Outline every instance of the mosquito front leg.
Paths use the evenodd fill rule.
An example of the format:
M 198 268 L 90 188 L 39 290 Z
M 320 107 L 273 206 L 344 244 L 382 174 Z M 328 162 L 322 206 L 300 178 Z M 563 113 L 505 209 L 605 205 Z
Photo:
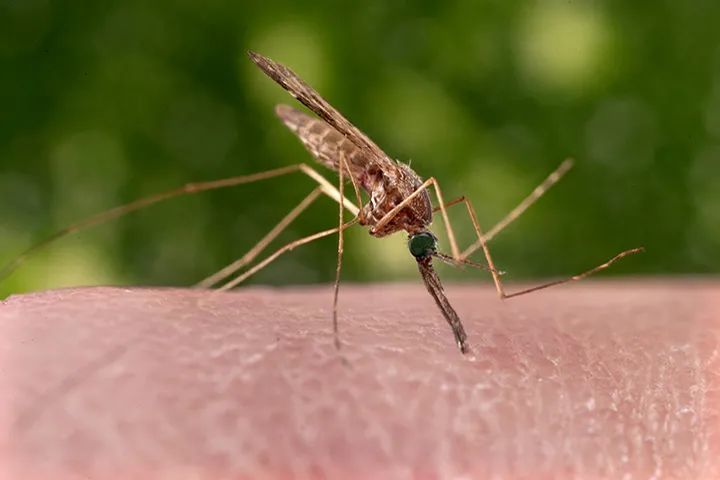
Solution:
M 572 167 L 574 163 L 572 159 L 568 158 L 561 163 L 555 170 L 508 214 L 494 226 L 483 237 L 484 242 L 488 242 L 522 214 L 546 192 L 562 178 Z M 482 241 L 479 239 L 460 254 L 460 259 L 465 259 L 477 250 L 482 247 Z
M 473 206 L 470 200 L 465 197 L 461 197 L 457 203 L 461 202 L 465 204 L 468 215 L 470 218 L 479 243 L 485 255 L 487 264 L 492 276 L 498 294 L 501 298 L 505 298 L 505 295 L 502 283 L 500 279 L 500 274 L 496 268 L 488 247 Z M 460 260 L 465 261 L 465 257 L 461 257 Z
M 553 184 L 570 168 L 571 164 L 566 161 L 552 174 L 527 198 L 487 234 L 483 234 L 475 211 L 471 201 L 463 196 L 453 200 L 444 205 L 445 209 L 457 204 L 464 203 L 476 234 L 477 239 L 474 245 L 478 245 L 482 248 L 488 266 L 493 278 L 498 295 L 502 299 L 516 297 L 539 290 L 574 281 L 580 280 L 609 267 L 614 263 L 624 257 L 642 252 L 644 248 L 635 248 L 621 252 L 606 262 L 580 274 L 536 286 L 517 292 L 507 294 L 500 278 L 500 273 L 496 268 L 487 244 L 489 240 L 518 216 Z M 433 214 L 442 210 L 443 204 L 433 210 Z M 465 262 L 468 249 L 463 254 L 460 261 Z

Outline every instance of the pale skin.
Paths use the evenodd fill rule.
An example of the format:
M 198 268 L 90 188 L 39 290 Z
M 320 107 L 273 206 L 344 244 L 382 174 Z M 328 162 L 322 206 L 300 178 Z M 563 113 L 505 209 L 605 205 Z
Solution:
M 494 301 L 495 289 L 487 285 L 453 286 L 452 297 L 478 347 L 472 356 L 459 357 L 427 294 L 417 284 L 344 287 L 343 292 L 343 363 L 339 361 L 328 327 L 328 287 L 269 289 L 255 287 L 224 293 L 182 289 L 101 288 L 67 289 L 15 296 L 0 304 L 0 473 L 12 479 L 85 478 L 108 480 L 119 478 L 510 478 L 568 479 L 641 478 L 715 480 L 720 477 L 720 424 L 717 420 L 720 365 L 720 284 L 716 281 L 651 281 L 584 283 L 508 302 Z

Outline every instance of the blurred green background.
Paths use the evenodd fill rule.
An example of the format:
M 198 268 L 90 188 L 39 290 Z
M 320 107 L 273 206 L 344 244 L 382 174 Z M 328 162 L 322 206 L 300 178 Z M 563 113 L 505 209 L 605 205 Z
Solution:
M 644 244 L 648 253 L 626 260 L 603 275 L 718 273 L 720 261 L 720 2 L 707 0 L 639 2 L 544 1 L 352 2 L 244 1 L 70 2 L 0 0 L 0 262 L 4 262 L 59 228 L 101 210 L 189 182 L 245 174 L 313 160 L 297 140 L 274 116 L 273 105 L 295 101 L 265 76 L 245 56 L 252 48 L 290 66 L 396 159 L 409 162 L 422 177 L 437 176 L 448 199 L 463 194 L 472 198 L 485 230 L 504 215 L 568 155 L 577 158 L 576 169 L 492 244 L 496 263 L 514 280 L 577 273 L 627 248 Z M 294 176 L 177 199 L 61 240 L 39 254 L 0 284 L 0 294 L 79 284 L 190 285 L 242 255 L 315 185 L 306 177 Z M 403 234 L 376 240 L 357 226 L 347 235 L 344 278 L 353 281 L 386 281 L 418 277 Z M 329 282 L 334 278 L 336 236 L 294 250 L 257 275 L 253 282 L 275 284 Z M 335 225 L 337 206 L 323 198 L 288 229 L 274 245 Z M 471 227 L 461 207 L 452 216 L 464 246 L 473 240 Z M 456 281 L 488 280 L 483 273 L 442 270 L 442 277 Z M 439 218 L 434 229 L 444 239 Z M 335 174 L 319 167 L 335 182 Z

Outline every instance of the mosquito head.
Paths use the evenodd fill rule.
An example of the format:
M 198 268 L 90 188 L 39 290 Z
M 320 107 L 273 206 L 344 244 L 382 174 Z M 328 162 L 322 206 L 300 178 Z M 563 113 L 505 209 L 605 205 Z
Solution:
M 430 231 L 423 231 L 409 236 L 408 243 L 408 247 L 411 254 L 418 260 L 424 259 L 433 255 L 437 252 L 437 239 Z

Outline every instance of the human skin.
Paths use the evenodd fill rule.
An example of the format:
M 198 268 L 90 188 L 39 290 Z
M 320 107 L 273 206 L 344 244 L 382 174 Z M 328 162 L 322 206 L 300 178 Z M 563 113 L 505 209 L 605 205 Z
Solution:
M 584 282 L 501 302 L 489 286 L 451 285 L 445 288 L 468 332 L 472 355 L 460 355 L 448 326 L 421 284 L 357 286 L 343 285 L 340 299 L 341 351 L 335 351 L 331 334 L 331 287 L 247 288 L 228 293 L 178 289 L 77 288 L 14 296 L 0 304 L 0 477 L 17 479 L 124 478 L 199 479 L 332 478 L 528 478 L 647 478 L 720 479 L 720 281 L 640 281 Z

